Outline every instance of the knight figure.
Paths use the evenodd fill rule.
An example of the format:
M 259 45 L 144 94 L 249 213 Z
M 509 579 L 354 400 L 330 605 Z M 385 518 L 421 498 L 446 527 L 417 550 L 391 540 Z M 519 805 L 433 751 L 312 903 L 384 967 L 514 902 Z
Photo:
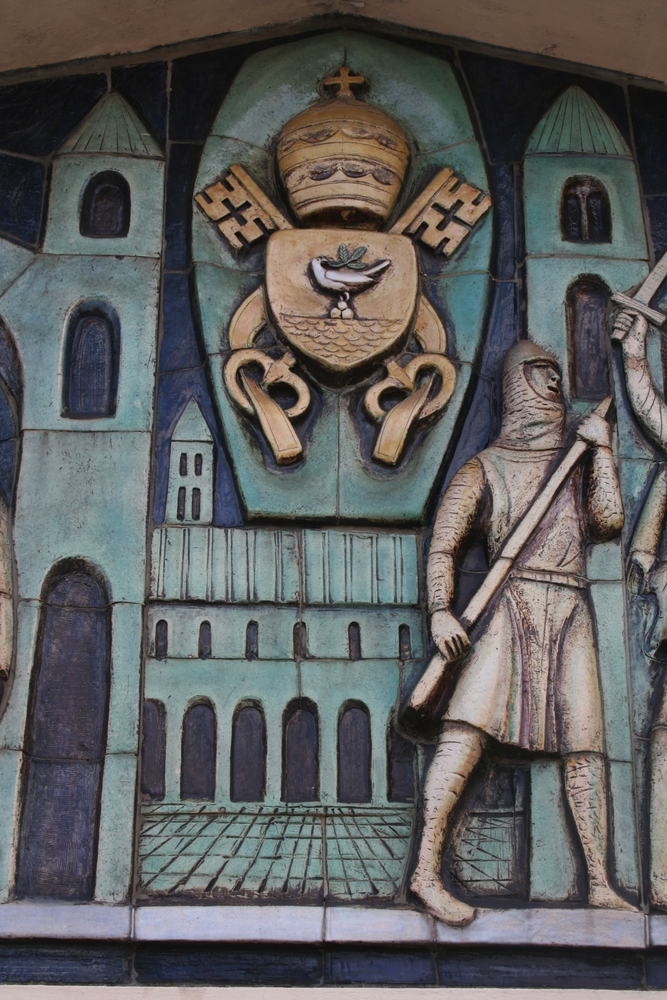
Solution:
M 434 759 L 427 775 L 424 793 L 424 825 L 411 889 L 438 920 L 461 926 L 474 919 L 475 910 L 448 891 L 442 879 L 442 852 L 453 811 L 479 760 L 492 741 L 534 752 L 558 754 L 562 759 L 566 797 L 583 849 L 588 874 L 589 906 L 632 909 L 609 882 L 607 786 L 602 704 L 594 625 L 586 578 L 585 549 L 588 542 L 602 542 L 620 535 L 624 519 L 620 490 L 612 455 L 610 427 L 600 414 L 590 414 L 577 427 L 576 436 L 588 444 L 586 464 L 575 468 L 517 559 L 507 583 L 482 620 L 478 640 L 473 644 L 453 612 L 455 569 L 467 544 L 481 537 L 492 561 L 507 537 L 541 493 L 566 443 L 566 413 L 556 360 L 529 341 L 519 341 L 504 360 L 502 422 L 497 441 L 460 468 L 447 489 L 437 512 L 427 569 L 428 598 L 432 637 L 440 652 L 450 660 L 467 652 L 445 713 Z

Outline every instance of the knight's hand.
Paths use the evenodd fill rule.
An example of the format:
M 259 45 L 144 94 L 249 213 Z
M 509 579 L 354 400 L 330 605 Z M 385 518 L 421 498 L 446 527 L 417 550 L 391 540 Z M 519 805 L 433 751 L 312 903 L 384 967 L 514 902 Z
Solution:
M 603 417 L 595 413 L 591 413 L 581 422 L 577 428 L 577 436 L 591 446 L 609 448 L 611 447 L 611 427 Z
M 645 341 L 648 329 L 648 320 L 643 315 L 627 310 L 617 313 L 611 335 L 612 340 L 622 344 L 624 353 L 643 353 Z
M 431 616 L 431 633 L 438 650 L 449 660 L 455 660 L 465 654 L 470 647 L 470 640 L 465 630 L 456 617 L 446 610 L 438 610 Z

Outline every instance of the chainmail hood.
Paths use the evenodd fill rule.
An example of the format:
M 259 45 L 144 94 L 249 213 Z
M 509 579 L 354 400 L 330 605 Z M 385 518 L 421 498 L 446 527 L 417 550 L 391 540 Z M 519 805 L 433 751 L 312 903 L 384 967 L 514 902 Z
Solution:
M 531 364 L 546 363 L 558 367 L 554 358 L 529 340 L 522 340 L 513 346 L 505 357 L 503 368 L 502 395 L 502 418 L 500 434 L 494 443 L 502 447 L 525 450 L 557 449 L 564 445 L 565 407 L 561 397 L 545 398 L 536 390 L 527 377 L 527 369 Z

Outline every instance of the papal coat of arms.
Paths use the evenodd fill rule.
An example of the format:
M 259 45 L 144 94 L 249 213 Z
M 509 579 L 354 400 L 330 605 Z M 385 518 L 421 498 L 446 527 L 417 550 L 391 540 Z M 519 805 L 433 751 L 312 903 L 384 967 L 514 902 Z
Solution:
M 491 199 L 444 167 L 387 232 L 382 230 L 397 203 L 411 155 L 408 137 L 396 121 L 351 91 L 364 85 L 365 79 L 342 66 L 337 75 L 323 80 L 324 99 L 288 120 L 278 137 L 277 164 L 292 212 L 303 228 L 295 229 L 241 165 L 232 164 L 222 178 L 195 195 L 199 206 L 232 248 L 238 252 L 267 237 L 265 282 L 243 301 L 231 320 L 227 336 L 232 352 L 224 367 L 225 388 L 240 410 L 257 421 L 277 463 L 284 465 L 301 458 L 304 445 L 293 423 L 312 405 L 308 384 L 296 369 L 298 363 L 323 385 L 358 384 L 380 360 L 385 362 L 386 375 L 369 386 L 364 396 L 365 413 L 380 425 L 372 452 L 372 460 L 387 468 L 399 465 L 412 429 L 445 410 L 455 388 L 456 370 L 447 355 L 447 334 L 439 316 L 420 287 L 414 237 L 445 258 L 452 255 L 491 206 Z M 284 351 L 262 349 L 256 341 L 270 322 Z M 419 353 L 402 365 L 392 356 L 413 335 Z M 281 386 L 290 392 L 289 405 L 281 405 L 274 393 Z

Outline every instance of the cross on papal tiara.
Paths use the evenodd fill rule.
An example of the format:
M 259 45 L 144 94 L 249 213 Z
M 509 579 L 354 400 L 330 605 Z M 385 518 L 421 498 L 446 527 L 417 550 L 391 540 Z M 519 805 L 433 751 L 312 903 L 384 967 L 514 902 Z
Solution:
M 353 97 L 354 95 L 350 88 L 351 85 L 359 85 L 365 82 L 364 76 L 352 76 L 347 66 L 341 66 L 338 71 L 338 75 L 327 78 L 323 81 L 325 86 L 334 86 L 338 87 L 337 97 Z

